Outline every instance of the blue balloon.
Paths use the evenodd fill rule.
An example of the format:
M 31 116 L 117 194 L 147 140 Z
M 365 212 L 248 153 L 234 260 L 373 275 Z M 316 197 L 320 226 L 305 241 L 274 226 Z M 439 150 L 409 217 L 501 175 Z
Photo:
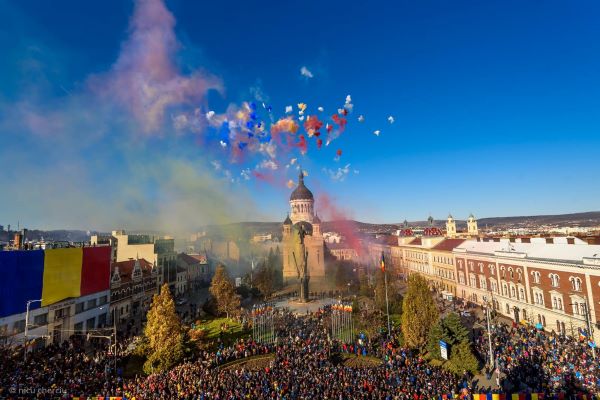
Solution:
M 254 127 L 254 123 L 252 121 L 248 121 L 246 124 L 246 127 L 249 129 L 253 129 Z
M 255 110 L 256 110 L 256 104 L 254 102 L 250 102 L 249 105 L 250 109 Z
M 238 143 L 238 147 L 241 151 L 242 150 L 246 147 L 248 143 L 244 142 L 240 142 Z

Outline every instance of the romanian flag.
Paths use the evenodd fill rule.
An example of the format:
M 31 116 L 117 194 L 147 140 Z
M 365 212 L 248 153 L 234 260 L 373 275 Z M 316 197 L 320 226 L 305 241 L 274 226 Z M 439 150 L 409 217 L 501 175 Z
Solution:
M 385 272 L 385 262 L 383 250 L 381 254 L 380 267 L 382 272 Z

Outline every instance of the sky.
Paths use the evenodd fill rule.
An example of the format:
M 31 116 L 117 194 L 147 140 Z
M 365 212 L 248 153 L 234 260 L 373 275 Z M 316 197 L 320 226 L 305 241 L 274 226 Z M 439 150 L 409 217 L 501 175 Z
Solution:
M 449 212 L 456 218 L 566 213 L 598 210 L 600 127 L 600 28 L 597 22 L 600 4 L 593 1 L 428 1 L 366 2 L 344 1 L 265 2 L 156 0 L 85 2 L 72 0 L 0 1 L 0 170 L 0 223 L 47 229 L 194 229 L 203 224 L 247 220 L 282 221 L 288 209 L 287 199 L 302 169 L 324 217 L 343 216 L 369 222 L 399 222 L 403 220 L 445 219 Z M 299 117 L 315 118 L 332 126 L 330 134 L 320 127 L 323 143 L 320 149 Z M 298 132 L 267 135 L 281 119 L 299 124 Z M 265 130 L 248 138 L 247 120 Z M 333 114 L 348 119 L 345 129 L 331 120 Z M 301 134 L 308 143 L 306 151 L 298 143 Z M 302 114 L 297 104 L 308 105 Z

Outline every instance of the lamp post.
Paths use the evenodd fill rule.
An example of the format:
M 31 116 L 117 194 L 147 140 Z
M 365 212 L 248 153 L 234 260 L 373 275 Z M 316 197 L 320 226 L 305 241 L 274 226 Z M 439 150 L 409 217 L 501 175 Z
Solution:
M 37 300 L 28 300 L 26 304 L 26 314 L 24 332 L 24 346 L 25 344 L 24 351 L 24 360 L 26 360 L 27 356 L 27 341 L 29 321 L 29 315 L 30 307 L 31 303 L 37 302 L 41 303 L 43 299 L 39 299 Z
M 117 337 L 116 320 L 115 316 L 116 314 L 116 310 L 117 309 L 113 308 L 112 313 L 113 330 L 114 340 L 114 363 L 115 373 L 116 375 L 117 359 L 117 354 L 116 356 L 117 348 Z M 104 307 L 104 305 L 98 308 L 103 311 Z

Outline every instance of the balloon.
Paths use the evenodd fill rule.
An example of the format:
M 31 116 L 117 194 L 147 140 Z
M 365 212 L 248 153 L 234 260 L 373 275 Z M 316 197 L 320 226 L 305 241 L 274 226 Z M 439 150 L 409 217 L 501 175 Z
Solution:
M 336 153 L 339 158 L 342 154 L 342 150 L 340 149 L 338 149 Z

